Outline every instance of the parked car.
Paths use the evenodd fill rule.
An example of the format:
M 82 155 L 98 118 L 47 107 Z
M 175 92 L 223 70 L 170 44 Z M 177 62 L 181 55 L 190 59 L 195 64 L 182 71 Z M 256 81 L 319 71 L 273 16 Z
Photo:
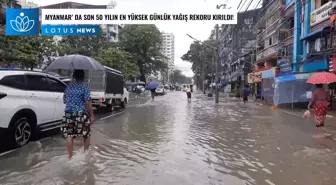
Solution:
M 1 135 L 11 140 L 16 147 L 20 147 L 25 145 L 40 132 L 51 130 L 60 127 L 65 107 L 63 100 L 63 93 L 67 87 L 65 83 L 64 83 L 54 76 L 46 73 L 31 71 L 7 70 L 0 70 L 0 127 Z
M 157 95 L 162 95 L 166 94 L 166 91 L 163 85 L 159 85 L 156 89 L 157 90 L 155 90 Z

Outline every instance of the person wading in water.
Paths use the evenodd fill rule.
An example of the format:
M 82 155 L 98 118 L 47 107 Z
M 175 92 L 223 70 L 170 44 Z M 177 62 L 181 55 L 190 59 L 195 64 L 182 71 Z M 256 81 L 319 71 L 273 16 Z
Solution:
M 191 101 L 191 90 L 189 86 L 190 85 L 187 85 L 186 90 L 187 97 L 188 101 Z
M 245 87 L 243 91 L 243 101 L 245 105 L 248 101 L 248 97 L 250 93 L 250 91 L 248 85 L 245 85 Z
M 74 82 L 69 85 L 66 89 L 64 93 L 63 100 L 66 106 L 65 111 L 65 115 L 62 122 L 61 129 L 62 134 L 64 138 L 67 138 L 67 148 L 69 156 L 69 159 L 71 159 L 73 155 L 73 139 L 76 137 L 83 137 L 84 141 L 84 151 L 88 150 L 90 143 L 90 127 L 94 120 L 93 108 L 92 107 L 90 92 L 89 88 L 85 85 L 83 83 L 85 76 L 84 70 L 74 70 L 73 76 Z
M 329 93 L 323 88 L 323 84 L 316 84 L 316 88 L 314 92 L 313 91 L 312 99 L 308 106 L 308 109 L 313 111 L 315 115 L 316 127 L 320 133 L 324 126 L 326 115 L 327 115 L 328 107 L 330 99 Z M 331 136 L 330 134 L 325 134 L 321 137 L 326 137 Z

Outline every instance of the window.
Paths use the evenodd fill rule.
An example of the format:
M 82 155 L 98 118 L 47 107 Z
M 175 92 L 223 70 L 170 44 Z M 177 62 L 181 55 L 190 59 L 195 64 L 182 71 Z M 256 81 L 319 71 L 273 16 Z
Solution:
M 49 84 L 46 78 L 46 77 L 38 75 L 27 75 L 27 90 L 34 91 L 49 91 Z
M 321 6 L 322 6 L 330 1 L 328 0 L 321 0 Z
M 3 77 L 0 81 L 0 85 L 3 85 L 9 87 L 18 89 L 25 90 L 26 88 L 25 82 L 24 75 L 11 75 Z
M 58 80 L 50 78 L 48 78 L 49 83 L 51 88 L 51 91 L 55 92 L 59 92 L 63 93 L 65 90 L 66 89 L 66 85 L 61 82 L 58 81 Z
M 268 46 L 271 46 L 273 44 L 272 37 L 269 38 Z

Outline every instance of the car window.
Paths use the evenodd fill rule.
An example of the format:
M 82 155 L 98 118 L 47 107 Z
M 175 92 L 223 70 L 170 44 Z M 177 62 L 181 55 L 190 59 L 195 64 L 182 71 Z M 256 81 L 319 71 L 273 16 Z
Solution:
M 3 77 L 0 81 L 0 85 L 2 85 L 13 88 L 24 90 L 26 89 L 25 80 L 24 75 L 11 75 Z
M 57 80 L 52 78 L 48 78 L 48 80 L 50 84 L 51 91 L 55 92 L 59 92 L 63 93 L 65 90 L 67 86 L 63 83 Z
M 27 77 L 27 90 L 34 91 L 50 91 L 49 84 L 46 77 L 38 75 L 26 75 Z

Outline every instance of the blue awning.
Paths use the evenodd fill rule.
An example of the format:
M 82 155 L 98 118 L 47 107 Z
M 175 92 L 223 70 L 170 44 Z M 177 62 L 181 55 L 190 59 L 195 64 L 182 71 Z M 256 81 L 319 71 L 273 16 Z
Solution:
M 280 76 L 276 77 L 276 80 L 275 80 L 277 83 L 281 83 L 286 82 L 298 80 L 306 80 L 310 77 L 312 73 L 306 73 L 302 74 L 296 74 L 288 75 Z
M 305 36 L 300 38 L 302 40 L 313 39 L 318 37 L 322 37 L 323 33 L 330 31 L 330 26 L 326 27 L 316 30 L 315 31 L 310 33 Z

